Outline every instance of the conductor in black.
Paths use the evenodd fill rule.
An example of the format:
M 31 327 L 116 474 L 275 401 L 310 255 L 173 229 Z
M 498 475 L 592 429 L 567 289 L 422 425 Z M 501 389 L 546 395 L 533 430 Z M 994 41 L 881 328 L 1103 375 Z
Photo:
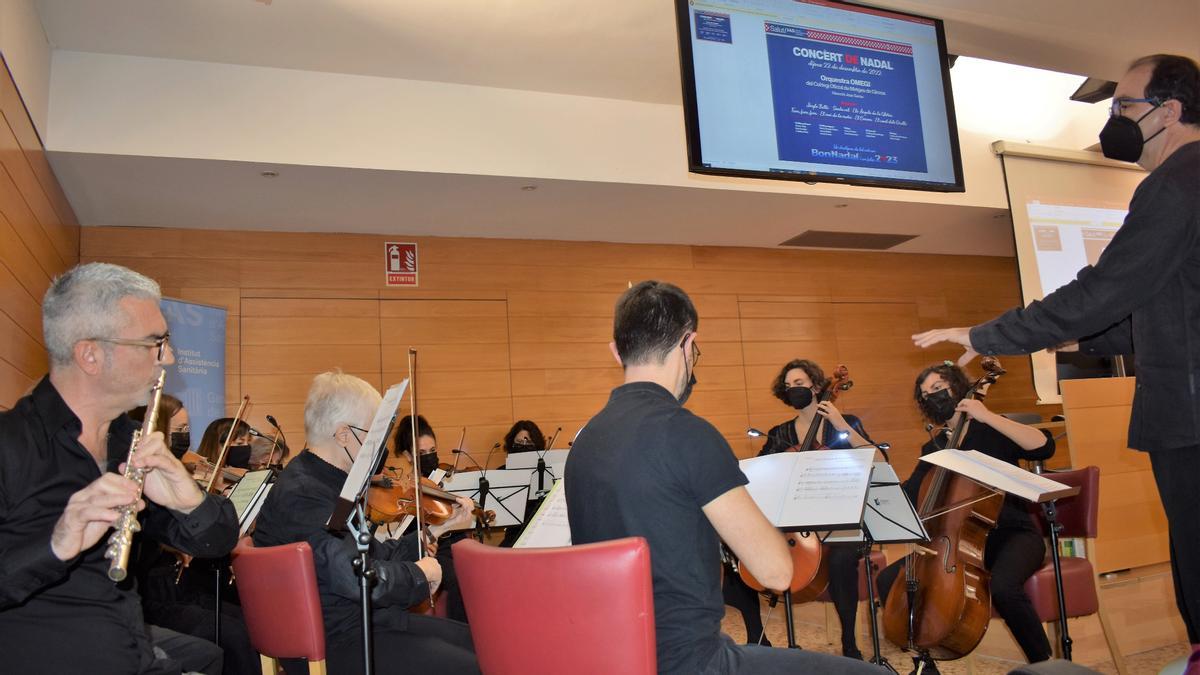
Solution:
M 805 651 L 738 645 L 719 631 L 723 612 L 719 545 L 722 538 L 748 569 L 768 587 L 782 589 L 789 584 L 793 569 L 784 538 L 760 511 L 745 488 L 747 482 L 728 443 L 712 425 L 683 407 L 696 382 L 695 369 L 701 354 L 697 341 L 698 317 L 692 302 L 680 288 L 664 282 L 646 281 L 634 285 L 621 296 L 615 307 L 612 353 L 624 370 L 624 384 L 613 390 L 606 406 L 591 419 L 575 441 L 565 469 L 565 488 L 573 544 L 583 544 L 633 536 L 644 537 L 650 546 L 656 623 L 658 672 L 667 674 L 726 673 L 869 673 L 876 669 L 860 661 Z

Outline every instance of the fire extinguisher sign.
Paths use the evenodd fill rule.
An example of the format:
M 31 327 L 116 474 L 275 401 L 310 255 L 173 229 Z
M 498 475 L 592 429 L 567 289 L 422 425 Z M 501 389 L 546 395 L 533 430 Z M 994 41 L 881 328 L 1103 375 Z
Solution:
M 418 286 L 418 272 L 417 243 L 385 242 L 385 258 L 386 286 L 414 287 Z

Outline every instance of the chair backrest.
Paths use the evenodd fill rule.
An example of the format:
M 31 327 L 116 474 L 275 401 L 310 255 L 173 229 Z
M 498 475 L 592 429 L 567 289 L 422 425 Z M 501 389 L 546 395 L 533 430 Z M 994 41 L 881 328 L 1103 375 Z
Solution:
M 1089 466 L 1078 470 L 1051 472 L 1043 474 L 1046 478 L 1071 486 L 1080 486 L 1080 491 L 1077 495 L 1057 500 L 1057 518 L 1062 526 L 1060 537 L 1075 537 L 1096 538 L 1098 528 L 1099 467 Z M 1043 533 L 1048 532 L 1041 505 L 1029 505 L 1036 523 Z
M 325 660 L 325 634 L 312 553 L 309 543 L 302 542 L 270 547 L 254 547 L 248 539 L 243 539 L 233 553 L 232 564 L 251 645 L 263 655 L 279 658 L 303 658 L 309 661 Z
M 657 672 L 654 608 L 649 546 L 642 537 L 634 537 L 598 543 L 558 548 L 514 549 L 485 546 L 468 538 L 453 545 L 455 565 L 481 670 L 490 675 L 517 673 L 612 673 L 652 675 Z

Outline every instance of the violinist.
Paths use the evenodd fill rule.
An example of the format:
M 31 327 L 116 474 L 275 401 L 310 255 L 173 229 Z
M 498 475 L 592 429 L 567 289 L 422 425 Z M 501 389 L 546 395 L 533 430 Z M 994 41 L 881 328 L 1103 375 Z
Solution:
M 770 429 L 759 456 L 799 449 L 814 420 L 820 418 L 817 436 L 820 448 L 841 449 L 868 445 L 861 422 L 856 416 L 843 414 L 831 401 L 818 401 L 820 394 L 830 383 L 821 367 L 811 360 L 794 359 L 783 366 L 772 383 L 772 393 L 778 400 L 797 410 L 797 416 Z M 862 655 L 856 644 L 856 618 L 858 606 L 858 561 L 862 555 L 858 543 L 826 544 L 822 554 L 828 557 L 828 592 L 839 618 L 841 629 L 841 648 L 844 656 L 861 660 Z M 740 611 L 746 624 L 748 637 L 751 641 L 763 634 L 757 594 L 727 568 L 727 579 L 724 594 L 727 603 Z
M 546 439 L 537 424 L 530 420 L 517 420 L 504 437 L 502 444 L 506 455 L 515 453 L 541 451 L 546 450 Z M 530 519 L 534 515 L 545 498 L 527 499 L 522 524 L 506 528 L 505 535 L 499 546 L 504 547 L 512 547 L 523 532 Z M 499 468 L 506 469 L 506 464 Z
M 203 435 L 196 453 L 211 463 L 215 463 L 219 457 L 223 444 L 235 419 L 226 417 L 217 419 L 209 424 Z M 251 426 L 242 420 L 237 420 L 237 426 L 227 452 L 225 465 L 231 467 L 248 468 L 251 454 Z
M 190 417 L 181 400 L 174 396 L 163 393 L 161 397 L 156 425 L 156 430 L 162 432 L 168 442 L 168 446 L 175 458 L 181 458 L 190 448 Z M 147 406 L 140 406 L 128 412 L 130 418 L 139 423 L 143 421 Z
M 1041 430 L 1013 421 L 991 411 L 978 399 L 964 397 L 971 385 L 961 368 L 949 362 L 924 368 L 915 380 L 914 399 L 923 417 L 939 429 L 922 448 L 922 456 L 943 449 L 953 427 L 965 416 L 971 421 L 960 449 L 975 450 L 1016 465 L 1019 459 L 1044 460 L 1054 456 L 1054 440 Z M 997 612 L 1004 620 L 1030 663 L 1050 659 L 1051 648 L 1035 610 L 1023 587 L 1025 582 L 1043 563 L 1046 551 L 1043 540 L 1023 502 L 1012 495 L 1006 495 L 996 526 L 987 537 L 983 564 L 991 572 L 990 586 L 991 598 Z M 910 499 L 916 504 L 922 480 L 931 468 L 928 463 L 920 462 L 903 487 Z M 903 559 L 884 569 L 879 576 L 879 597 L 886 599 L 904 564 Z
M 440 465 L 437 444 L 437 439 L 432 427 L 423 415 L 417 415 L 417 455 L 414 462 L 412 447 L 412 417 L 406 414 L 396 426 L 394 447 L 396 456 L 404 456 L 419 470 L 422 477 L 429 477 Z
M 328 532 L 325 526 L 382 397 L 376 389 L 362 379 L 339 372 L 326 372 L 315 377 L 305 405 L 305 430 L 309 446 L 284 467 L 260 511 L 253 536 L 256 546 L 273 546 L 305 540 L 312 547 L 325 630 L 329 673 L 363 673 L 358 581 L 352 564 L 357 554 L 353 536 Z M 465 623 L 407 612 L 407 608 L 428 599 L 442 581 L 442 567 L 435 556 L 418 557 L 421 535 L 414 533 L 395 540 L 371 542 L 371 556 L 379 573 L 372 592 L 376 673 L 436 672 L 441 673 L 479 673 L 469 630 Z M 466 525 L 471 515 L 462 499 L 447 523 L 430 527 L 434 535 Z
M 714 426 L 683 407 L 695 383 L 699 355 L 698 316 L 692 301 L 680 288 L 664 282 L 644 281 L 629 288 L 616 303 L 611 351 L 624 372 L 624 384 L 614 389 L 607 403 L 579 433 L 566 464 L 565 486 L 572 543 L 583 544 L 634 536 L 644 537 L 650 547 L 657 642 L 657 666 L 662 675 L 752 673 L 872 673 L 876 668 L 845 658 L 802 650 L 770 649 L 754 645 L 739 646 L 721 632 L 720 543 L 723 539 L 744 565 L 769 588 L 785 588 L 792 578 L 792 563 L 784 537 L 766 518 L 746 490 L 747 481 L 728 442 Z
M 468 619 L 455 572 L 451 547 L 456 542 L 467 536 L 467 530 L 460 529 L 453 531 L 445 530 L 446 534 L 437 545 L 436 556 L 442 567 L 442 576 L 441 591 L 447 594 L 446 603 L 446 611 L 448 617 L 465 623 Z M 440 464 L 435 432 L 424 416 L 417 415 L 417 465 L 423 477 L 429 477 L 437 468 L 447 468 Z M 397 425 L 394 440 L 395 454 L 412 460 L 412 417 L 408 415 L 403 417 Z
M 253 675 L 261 671 L 260 657 L 251 645 L 240 606 L 232 602 L 221 603 L 221 630 L 218 642 L 214 622 L 215 603 L 211 583 L 206 579 L 197 578 L 196 572 L 181 577 L 181 557 L 152 540 L 135 540 L 134 562 L 130 565 L 141 595 L 143 615 L 147 623 L 211 642 L 217 642 L 223 651 L 223 675 Z M 179 398 L 162 393 L 155 428 L 168 438 L 170 451 L 178 458 L 187 452 L 190 442 L 189 415 Z M 128 412 L 131 418 L 140 422 L 145 418 L 146 406 L 140 406 Z M 227 557 L 220 562 L 206 565 L 219 564 L 227 567 Z

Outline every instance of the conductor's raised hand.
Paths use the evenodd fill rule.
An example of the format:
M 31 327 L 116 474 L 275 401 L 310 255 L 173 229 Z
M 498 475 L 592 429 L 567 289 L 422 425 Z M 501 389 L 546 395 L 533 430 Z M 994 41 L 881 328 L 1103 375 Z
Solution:
M 137 499 L 137 487 L 135 483 L 119 474 L 107 473 L 72 495 L 51 534 L 51 550 L 61 561 L 69 561 L 97 543 L 119 517 L 118 507 L 132 504 L 139 512 L 145 505 L 144 501 Z
M 165 443 L 163 434 L 156 431 L 143 437 L 134 452 L 132 461 L 134 466 L 145 470 L 143 493 L 146 499 L 164 507 L 183 513 L 189 513 L 203 502 L 205 494 L 182 463 L 170 452 Z
M 944 342 L 950 342 L 961 345 L 966 351 L 958 358 L 957 365 L 964 366 L 978 355 L 972 346 L 970 339 L 970 327 L 958 327 L 954 328 L 936 329 L 912 335 L 912 339 L 917 347 L 926 348 Z

